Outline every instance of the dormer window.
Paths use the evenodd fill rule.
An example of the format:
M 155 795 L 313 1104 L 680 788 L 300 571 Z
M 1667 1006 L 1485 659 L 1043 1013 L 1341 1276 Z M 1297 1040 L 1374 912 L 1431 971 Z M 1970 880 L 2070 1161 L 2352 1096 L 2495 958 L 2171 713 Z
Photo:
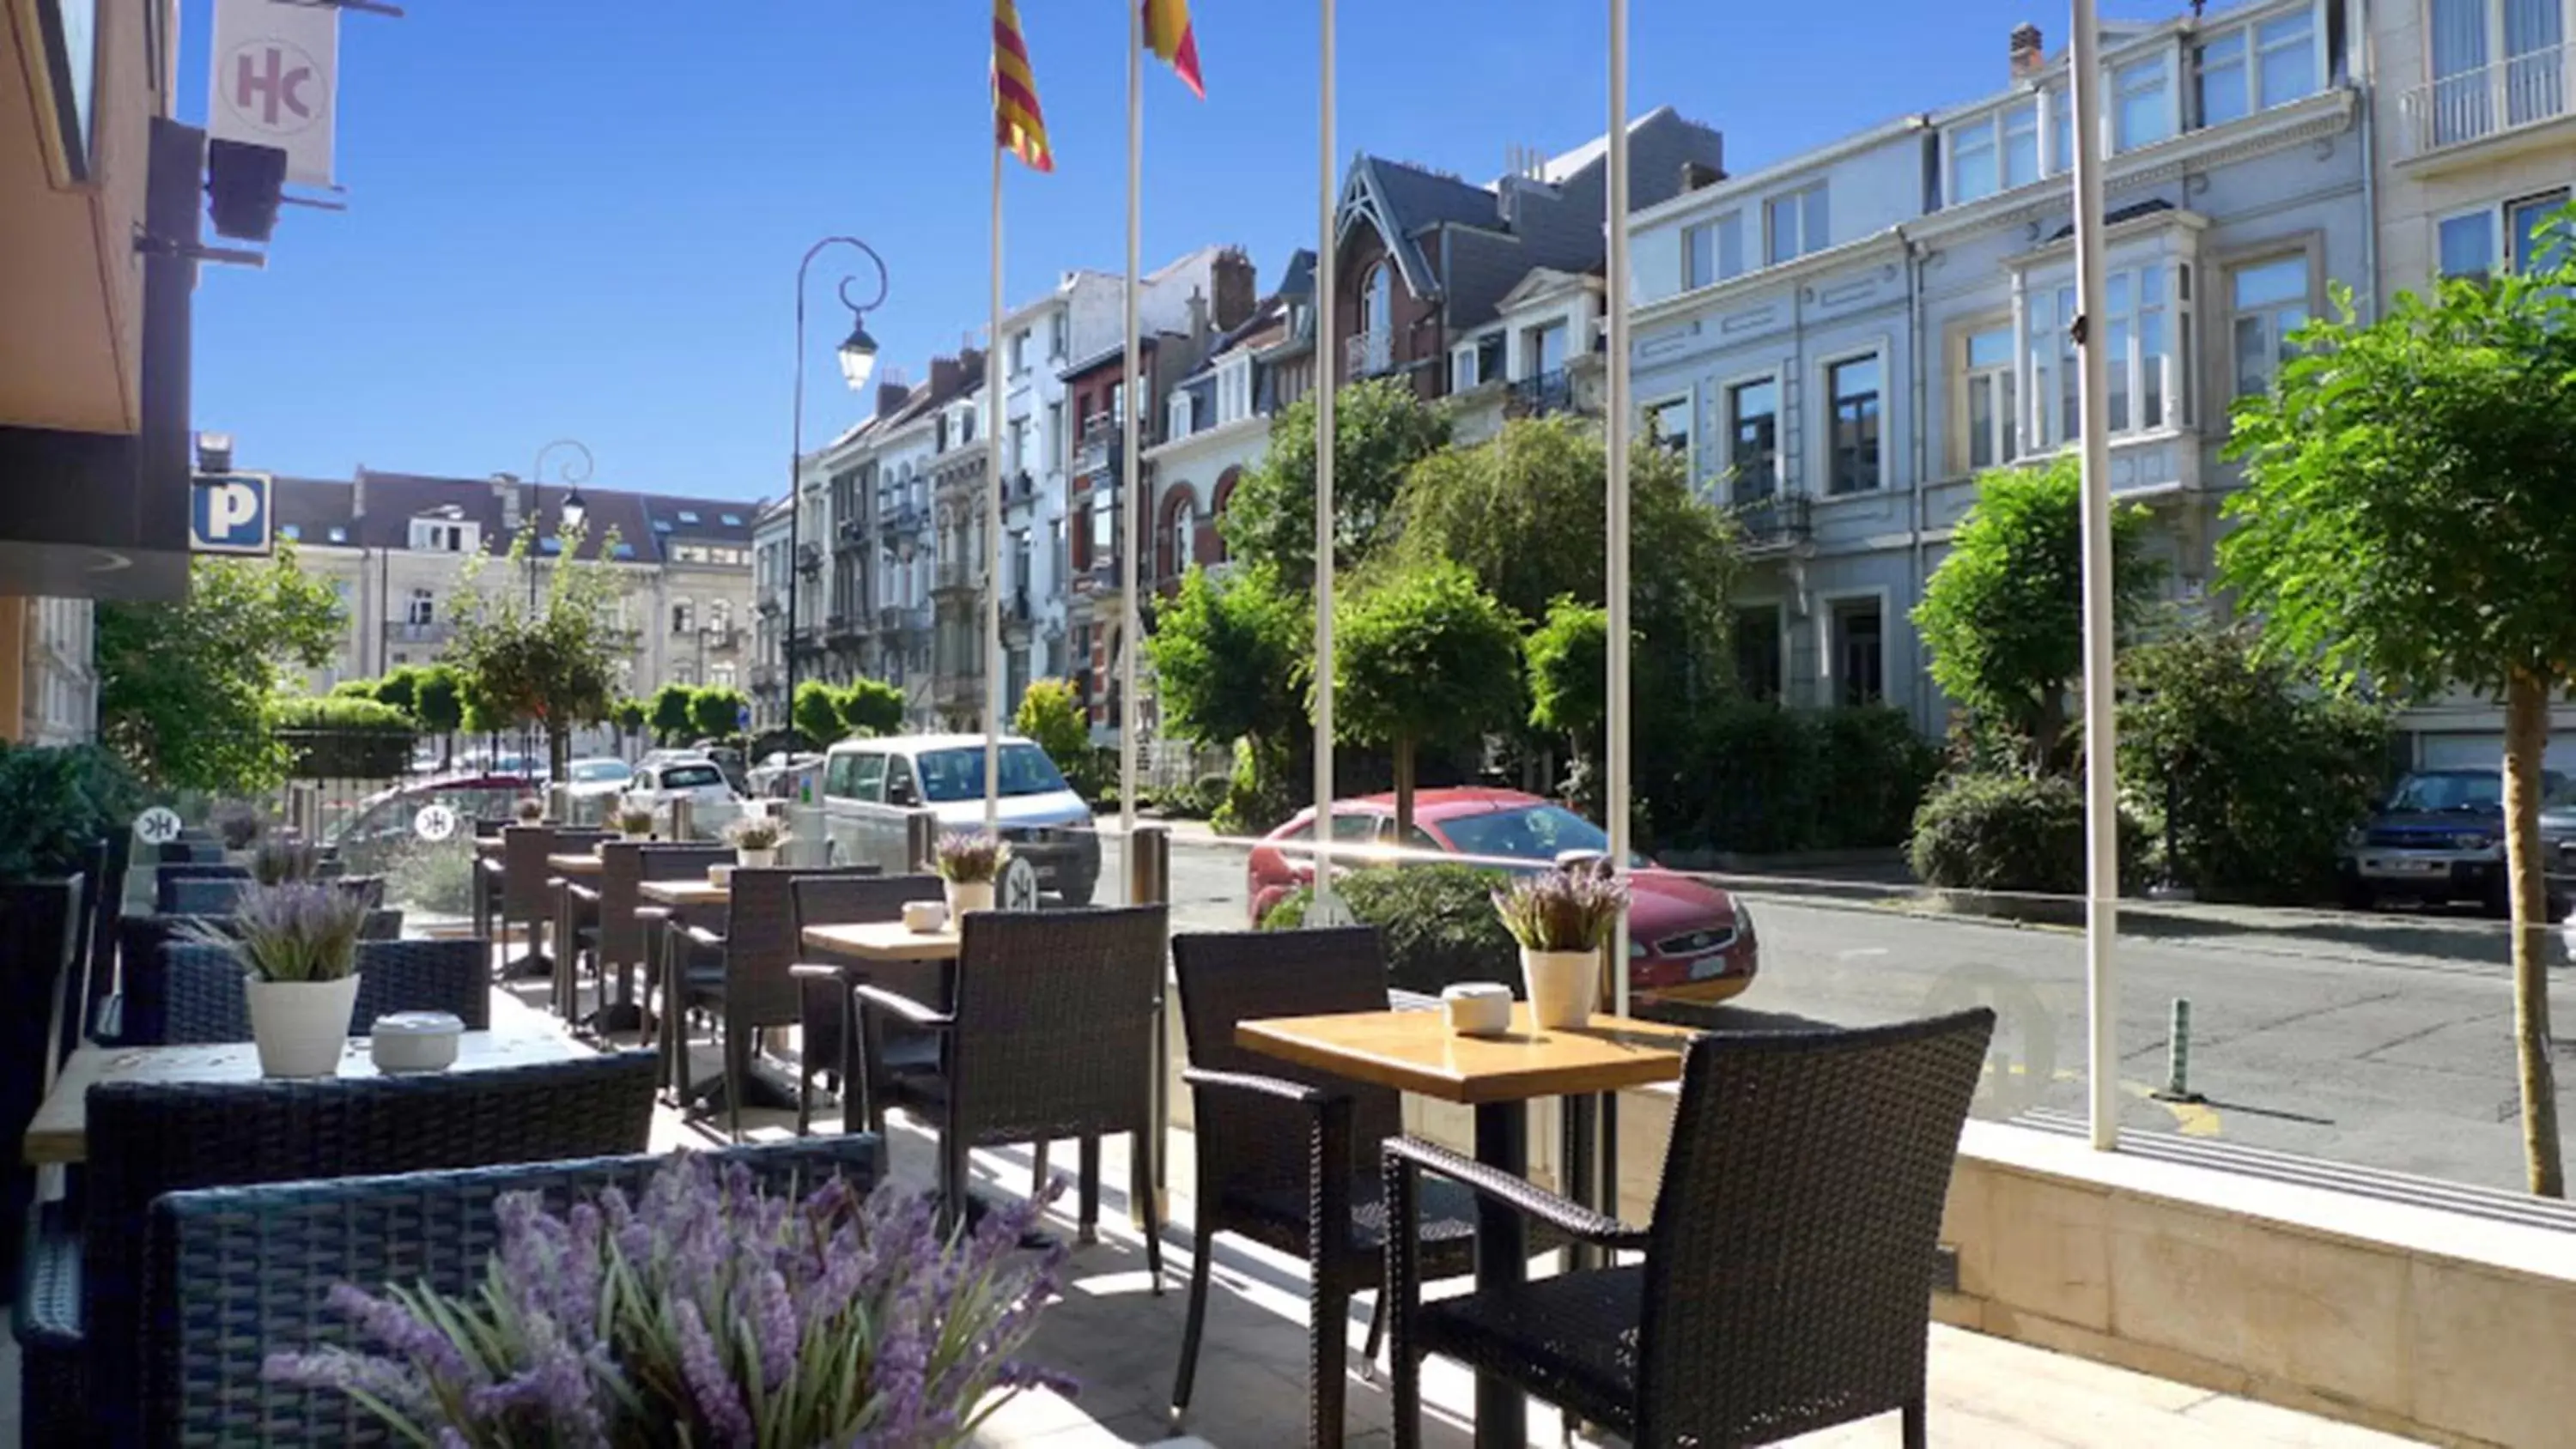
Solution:
M 1829 244 L 1828 188 L 1821 183 L 1769 199 L 1765 204 L 1767 264 L 1777 265 L 1823 249 Z
M 677 515 L 678 521 L 683 524 L 692 525 L 698 525 L 702 521 L 699 513 L 693 510 L 680 510 Z
M 1956 124 L 1949 132 L 1950 170 L 1950 202 L 1965 203 L 2036 182 L 2041 176 L 2039 103 L 2036 98 Z
M 415 551 L 464 552 L 471 544 L 468 526 L 461 523 L 435 519 L 414 519 L 411 525 L 409 547 Z M 344 530 L 334 528 L 332 542 L 341 542 Z
M 1188 437 L 1194 430 L 1193 394 L 1186 390 L 1176 390 L 1169 400 L 1167 426 L 1169 430 L 1168 436 L 1175 439 Z

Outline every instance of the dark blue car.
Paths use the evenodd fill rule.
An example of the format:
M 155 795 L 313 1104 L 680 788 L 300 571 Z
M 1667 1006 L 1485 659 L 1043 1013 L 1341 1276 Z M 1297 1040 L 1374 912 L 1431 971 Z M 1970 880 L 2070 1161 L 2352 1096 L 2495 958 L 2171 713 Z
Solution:
M 2337 860 L 2345 904 L 2363 910 L 2386 898 L 2407 898 L 2431 905 L 2471 900 L 2499 916 L 2510 913 L 2503 841 L 2502 775 L 2496 769 L 2419 770 L 2405 775 L 2382 807 L 2346 843 Z M 2545 797 L 2556 800 L 2567 791 L 2566 779 L 2553 773 L 2544 776 Z

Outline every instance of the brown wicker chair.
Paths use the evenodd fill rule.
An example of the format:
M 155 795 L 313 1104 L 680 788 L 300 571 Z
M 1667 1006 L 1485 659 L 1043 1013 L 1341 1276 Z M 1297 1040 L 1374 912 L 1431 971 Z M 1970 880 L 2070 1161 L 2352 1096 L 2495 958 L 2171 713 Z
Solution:
M 854 1130 L 865 1119 L 864 1096 L 850 1069 L 856 1042 L 856 1013 L 851 1009 L 850 984 L 855 978 L 846 966 L 801 964 L 794 968 L 800 995 L 800 1054 L 797 1132 L 809 1133 L 814 1080 L 822 1071 L 834 1072 L 845 1103 L 845 1129 Z M 876 876 L 870 866 L 855 875 L 799 878 L 792 887 L 800 956 L 803 930 L 809 926 L 898 921 L 905 904 L 942 899 L 943 883 L 933 875 Z M 871 968 L 866 978 L 918 1000 L 944 1001 L 943 973 L 936 963 L 923 963 L 916 971 L 894 966 Z
M 561 848 L 557 841 L 566 833 L 551 825 L 509 825 L 503 832 L 498 938 L 506 954 L 510 926 L 516 924 L 525 931 L 526 951 L 516 960 L 505 959 L 500 975 L 539 975 L 548 959 L 544 951 L 544 934 L 553 909 L 546 857 Z
M 1308 1442 L 1333 1445 L 1342 1439 L 1349 1298 L 1356 1292 L 1382 1287 L 1386 1225 L 1379 1153 L 1384 1141 L 1401 1133 L 1400 1095 L 1391 1090 L 1303 1068 L 1235 1045 L 1235 1026 L 1245 1019 L 1386 1010 L 1388 970 L 1376 927 L 1176 935 L 1172 947 L 1190 1066 L 1182 1076 L 1191 1089 L 1196 1136 L 1196 1245 L 1183 1346 L 1171 1402 L 1176 1419 L 1190 1403 L 1204 1320 L 1214 1235 L 1229 1232 L 1307 1261 L 1309 1284 L 1311 1418 Z M 1428 1184 L 1418 1237 L 1426 1277 L 1462 1276 L 1474 1268 L 1473 1194 L 1451 1183 Z M 1374 1362 L 1385 1320 L 1387 1294 L 1380 1292 L 1362 1359 Z M 1545 1251 L 1562 1240 L 1535 1233 L 1532 1252 Z
M 667 932 L 665 1009 L 670 1019 L 665 1032 L 675 1086 L 687 1100 L 685 1013 L 703 1007 L 716 1013 L 723 1046 L 728 1129 L 734 1141 L 741 1140 L 741 1114 L 757 1030 L 798 1024 L 801 986 L 793 973 L 800 942 L 791 885 L 798 877 L 874 874 L 874 867 L 736 869 L 731 878 L 728 918 L 722 932 L 695 923 Z
M 1145 1251 L 1156 1293 L 1161 1291 L 1160 1225 L 1150 1175 L 1149 1141 L 1157 1131 L 1152 1078 L 1167 938 L 1167 908 L 1155 905 L 1029 913 L 981 911 L 967 913 L 948 1010 L 872 983 L 856 987 L 864 1043 L 862 1063 L 871 1105 L 901 1106 L 939 1131 L 942 1210 L 952 1224 L 965 1209 L 968 1152 L 977 1147 L 1080 1139 L 1079 1219 L 1085 1240 L 1097 1230 L 1101 1135 L 1122 1132 L 1134 1136 L 1132 1193 L 1145 1218 Z M 941 1045 L 935 1065 L 923 1071 L 898 1070 L 882 1048 L 890 1023 L 936 1033 Z
M 1638 1230 L 1427 1142 L 1400 1138 L 1385 1147 L 1388 1201 L 1399 1223 L 1415 1218 L 1428 1173 L 1467 1185 L 1483 1197 L 1606 1249 L 1644 1251 L 1642 1263 L 1568 1274 L 1424 1303 L 1415 1240 L 1400 1231 L 1390 1240 L 1395 1444 L 1420 1444 L 1419 1358 L 1440 1352 L 1642 1445 L 1766 1443 L 1896 1411 L 1909 1449 L 1924 1445 L 1928 1314 L 1939 1226 L 1962 1129 L 1996 1018 L 1984 1009 L 1880 1028 L 1702 1036 L 1689 1045 L 1681 1094 L 1651 1226 Z
M 575 947 L 586 947 L 601 983 L 601 1011 L 611 1003 L 607 979 L 612 968 L 617 972 L 616 1004 L 633 1004 L 635 974 L 640 966 L 650 979 L 657 967 L 648 927 L 668 918 L 665 910 L 643 907 L 638 888 L 643 880 L 692 878 L 703 875 L 708 866 L 734 860 L 732 847 L 611 840 L 604 846 L 600 875 L 589 880 L 567 879 L 563 888 L 572 909 Z M 556 992 L 559 1013 L 570 1017 L 578 1002 L 578 974 L 570 958 L 557 969 Z

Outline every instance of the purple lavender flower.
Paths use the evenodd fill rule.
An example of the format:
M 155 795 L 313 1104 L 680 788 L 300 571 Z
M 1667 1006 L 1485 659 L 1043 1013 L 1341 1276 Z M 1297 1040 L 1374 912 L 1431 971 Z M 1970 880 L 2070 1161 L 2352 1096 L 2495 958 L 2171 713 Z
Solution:
M 484 1377 L 469 1365 L 462 1351 L 444 1333 L 398 1302 L 376 1298 L 350 1285 L 338 1284 L 331 1289 L 326 1300 L 331 1308 L 349 1318 L 359 1333 L 380 1343 L 400 1358 L 408 1359 L 432 1379 L 462 1386 L 482 1382 Z
M 801 1346 L 801 1332 L 796 1310 L 782 1275 L 772 1268 L 752 1280 L 750 1291 L 751 1318 L 761 1357 L 762 1387 L 769 1390 L 785 1382 L 796 1362 Z
M 736 1446 L 754 1445 L 756 1432 L 736 1385 L 720 1361 L 715 1344 L 694 1303 L 684 1298 L 673 1306 L 673 1320 L 679 1342 L 682 1370 L 699 1415 L 724 1442 Z

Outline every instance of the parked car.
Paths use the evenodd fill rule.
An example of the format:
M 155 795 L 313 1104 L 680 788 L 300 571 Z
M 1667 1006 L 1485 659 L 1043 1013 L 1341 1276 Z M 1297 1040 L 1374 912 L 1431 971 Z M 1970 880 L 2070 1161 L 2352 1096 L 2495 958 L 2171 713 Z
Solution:
M 1522 792 L 1485 788 L 1417 790 L 1411 836 L 1395 838 L 1395 797 L 1388 793 L 1334 803 L 1335 864 L 1396 866 L 1411 851 L 1435 851 L 1485 862 L 1529 862 L 1528 869 L 1607 854 L 1610 842 L 1600 827 L 1555 803 Z M 1758 944 L 1750 911 L 1726 891 L 1638 856 L 1631 857 L 1630 991 L 1675 1001 L 1706 1003 L 1727 1000 L 1749 987 L 1758 970 Z M 1251 921 L 1256 925 L 1285 895 L 1312 882 L 1311 859 L 1276 844 L 1312 835 L 1312 807 L 1275 830 L 1250 855 L 1247 866 Z
M 822 795 L 822 776 L 826 757 L 820 753 L 800 752 L 791 756 L 784 752 L 773 752 L 749 770 L 749 794 L 755 797 L 789 800 L 818 801 Z
M 2433 906 L 2461 900 L 2479 903 L 2498 916 L 2509 912 L 2509 894 L 2504 859 L 2503 780 L 2498 770 L 2455 769 L 2408 772 L 2367 822 L 2348 837 L 2338 857 L 2338 875 L 2344 902 L 2353 909 L 2369 909 L 2385 898 L 2405 898 Z M 2569 789 L 2566 778 L 2550 771 L 2544 775 L 2544 799 L 2562 799 Z
M 687 756 L 643 763 L 635 769 L 631 783 L 623 793 L 625 800 L 657 810 L 676 800 L 688 800 L 693 807 L 734 804 L 740 797 L 715 763 L 701 757 Z
M 931 809 L 941 830 L 980 828 L 983 822 L 985 736 L 948 734 L 845 740 L 830 747 L 825 758 L 823 792 L 827 829 L 837 859 L 902 866 L 907 818 L 913 810 Z M 1099 844 L 1090 808 L 1067 784 L 1047 753 L 1026 739 L 1006 735 L 999 740 L 998 809 L 1002 835 L 1016 857 L 1028 860 L 1036 869 L 1040 889 L 1074 906 L 1091 902 L 1100 869 Z
M 2552 913 L 2576 929 L 2576 779 L 2564 782 L 2545 800 L 2540 822 L 2544 868 L 2547 876 Z M 2576 956 L 2576 933 L 2569 936 L 2570 954 Z
M 746 756 L 740 748 L 708 739 L 700 739 L 691 748 L 694 753 L 716 764 L 737 792 L 746 795 L 753 793 L 750 786 Z
M 569 782 L 568 789 L 577 813 L 585 818 L 593 818 L 599 811 L 589 808 L 592 802 L 607 802 L 625 793 L 633 782 L 634 768 L 623 760 L 612 757 L 574 759 L 568 766 Z

